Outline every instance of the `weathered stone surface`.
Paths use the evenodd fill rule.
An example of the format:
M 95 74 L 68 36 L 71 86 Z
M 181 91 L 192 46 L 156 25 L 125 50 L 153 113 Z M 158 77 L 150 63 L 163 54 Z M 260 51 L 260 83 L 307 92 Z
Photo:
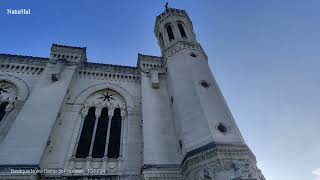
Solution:
M 52 44 L 50 58 L 0 54 L 0 105 L 5 102 L 9 104 L 3 109 L 4 115 L 0 122 L 0 179 L 85 179 L 136 180 L 140 179 L 151 180 L 192 180 L 196 179 L 227 180 L 264 180 L 263 175 L 256 165 L 255 157 L 245 143 L 208 65 L 208 57 L 196 39 L 191 20 L 185 11 L 170 8 L 157 17 L 154 31 L 161 49 L 161 57 L 138 54 L 137 67 L 95 63 L 87 61 L 86 48 Z M 107 107 L 109 120 L 114 114 L 116 108 L 120 110 L 121 124 L 119 158 L 108 158 L 107 151 L 110 135 L 110 128 L 106 132 L 106 147 L 102 158 L 93 158 L 92 153 L 95 137 L 92 136 L 89 153 L 86 158 L 77 158 L 76 153 L 85 118 L 91 106 L 95 108 L 93 112 L 95 118 L 93 134 L 97 132 L 98 120 L 103 108 Z M 13 173 L 12 170 L 41 171 L 36 173 Z M 171 27 L 173 39 L 168 37 L 168 26 Z M 183 27 L 184 33 L 180 32 Z

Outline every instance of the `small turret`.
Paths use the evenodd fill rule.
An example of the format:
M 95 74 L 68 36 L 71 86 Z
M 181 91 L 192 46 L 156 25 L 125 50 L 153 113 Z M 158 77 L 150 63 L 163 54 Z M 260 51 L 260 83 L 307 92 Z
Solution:
M 155 25 L 154 30 L 155 36 L 157 37 L 160 48 L 162 53 L 167 49 L 174 45 L 176 43 L 182 41 L 184 42 L 197 43 L 195 34 L 194 32 L 192 23 L 187 14 L 185 10 L 174 9 L 172 8 L 167 8 L 163 13 L 158 16 L 157 16 Z

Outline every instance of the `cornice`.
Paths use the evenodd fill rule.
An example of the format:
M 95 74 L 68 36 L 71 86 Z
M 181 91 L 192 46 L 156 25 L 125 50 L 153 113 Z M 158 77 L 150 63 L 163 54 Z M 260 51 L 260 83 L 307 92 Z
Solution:
M 215 161 L 217 160 L 221 162 L 225 160 L 226 159 L 230 160 L 231 159 L 245 159 L 250 161 L 254 164 L 256 164 L 256 160 L 254 155 L 248 147 L 244 144 L 224 144 L 210 143 L 210 144 L 200 147 L 199 148 L 189 152 L 186 154 L 181 164 L 181 172 L 187 173 L 189 171 L 199 164 L 200 162 L 211 161 Z
M 78 49 L 84 49 L 85 51 L 86 47 L 78 47 L 74 46 L 62 45 L 56 44 L 52 44 L 52 47 L 60 47 L 65 48 Z
M 33 64 L 41 65 L 45 66 L 47 60 L 48 62 L 49 58 L 42 57 L 30 56 L 21 55 L 5 54 L 0 53 L 0 63 L 3 62 L 14 62 L 28 64 L 32 63 Z
M 78 74 L 80 78 L 90 79 L 103 80 L 128 81 L 126 82 L 140 82 L 140 68 L 128 66 L 116 65 L 109 64 L 91 63 L 86 63 L 78 69 Z
M 44 70 L 46 63 L 46 61 L 40 60 L 41 61 L 28 60 L 24 59 L 20 60 L 10 58 L 8 59 L 1 59 L 0 57 L 0 71 L 5 72 L 21 73 L 26 74 L 39 74 Z
M 208 59 L 208 58 L 205 52 L 202 48 L 200 44 L 199 43 L 195 43 L 183 41 L 177 41 L 177 42 L 168 48 L 164 50 L 164 55 L 166 59 L 170 57 L 184 49 L 187 50 L 196 51 L 200 53 L 203 57 L 206 62 Z
M 139 68 L 131 66 L 119 65 L 109 64 L 97 63 L 91 62 L 87 62 L 83 64 L 82 68 L 91 69 L 100 69 L 98 68 L 105 69 L 120 69 L 134 71 L 139 69 Z

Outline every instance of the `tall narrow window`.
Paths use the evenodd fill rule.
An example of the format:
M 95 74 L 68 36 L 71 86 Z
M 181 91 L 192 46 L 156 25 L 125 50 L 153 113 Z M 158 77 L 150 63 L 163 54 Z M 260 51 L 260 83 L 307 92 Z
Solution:
M 91 142 L 93 134 L 96 117 L 95 114 L 95 107 L 90 107 L 88 111 L 88 113 L 85 118 L 84 121 L 82 130 L 76 153 L 76 157 L 79 158 L 86 158 L 89 154 Z
M 174 40 L 174 36 L 173 31 L 171 25 L 167 25 L 166 29 L 167 29 L 168 36 L 170 41 L 173 40 Z
M 108 147 L 108 155 L 107 153 L 108 158 L 115 158 L 119 157 L 120 149 L 121 130 L 121 120 L 122 122 L 121 115 L 121 111 L 118 107 L 114 110 L 114 114 L 111 121 L 110 134 L 109 142 Z
M 159 34 L 159 39 L 161 48 L 165 47 L 164 46 L 164 42 L 162 34 Z
M 181 35 L 183 38 L 187 38 L 183 25 L 180 23 L 178 23 L 178 27 Z
M 6 102 L 2 102 L 0 106 L 0 123 L 2 121 L 6 113 L 6 110 L 5 112 L 7 105 L 10 103 Z
M 108 120 L 109 122 L 108 115 L 108 111 L 107 107 L 103 107 L 105 108 L 102 108 L 101 114 L 98 120 L 98 122 L 96 132 L 95 139 L 93 147 L 92 156 L 94 158 L 100 158 L 104 157 L 105 148 L 106 144 L 106 139 L 108 128 Z

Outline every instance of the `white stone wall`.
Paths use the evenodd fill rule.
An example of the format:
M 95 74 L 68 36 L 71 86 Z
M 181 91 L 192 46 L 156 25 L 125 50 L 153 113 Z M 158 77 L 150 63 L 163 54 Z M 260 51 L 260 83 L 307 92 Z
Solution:
M 140 103 L 141 99 L 140 88 L 140 83 L 136 82 L 115 80 L 81 78 L 77 73 L 72 82 L 65 100 L 65 104 L 62 108 L 61 115 L 57 120 L 51 134 L 51 142 L 46 150 L 42 160 L 41 166 L 49 168 L 68 168 L 72 169 L 77 167 L 86 168 L 92 168 L 95 166 L 99 166 L 99 168 L 103 168 L 103 162 L 99 165 L 94 165 L 94 163 L 88 166 L 86 162 L 82 165 L 77 166 L 72 159 L 72 156 L 75 151 L 75 146 L 78 138 L 81 132 L 81 123 L 83 122 L 83 118 L 80 114 L 83 101 L 86 97 L 99 90 L 106 89 L 111 89 L 117 92 L 125 98 L 126 100 L 128 112 L 126 118 L 123 120 L 124 124 L 122 124 L 123 134 L 121 146 L 121 152 L 122 156 L 117 163 L 117 167 L 109 169 L 108 163 L 104 164 L 105 168 L 114 174 L 120 174 L 125 172 L 129 174 L 138 174 L 142 165 L 142 126 L 141 107 Z
M 9 82 L 16 86 L 18 90 L 18 99 L 13 110 L 8 115 L 1 123 L 0 131 L 0 164 L 2 168 L 8 166 L 25 167 L 37 167 L 51 169 L 58 169 L 65 168 L 70 169 L 81 168 L 85 169 L 90 168 L 105 168 L 109 175 L 121 175 L 130 178 L 136 179 L 141 173 L 143 149 L 142 126 L 141 93 L 140 74 L 137 68 L 132 67 L 86 63 L 85 64 L 74 62 L 63 65 L 57 69 L 56 63 L 52 63 L 46 58 L 40 58 L 10 55 L 0 55 L 1 60 L 0 65 L 0 80 Z M 105 89 L 110 89 L 120 94 L 125 99 L 126 107 L 123 119 L 121 134 L 120 157 L 116 160 L 106 160 L 108 159 L 92 160 L 89 159 L 84 162 L 78 162 L 73 156 L 78 138 L 81 132 L 81 125 L 83 122 L 83 118 L 80 114 L 84 102 L 87 97 L 96 92 Z M 63 47 L 63 53 L 66 57 L 70 47 Z M 52 73 L 57 74 L 57 80 L 52 80 Z M 61 54 L 58 50 L 51 54 L 52 58 L 56 54 Z M 82 56 L 81 61 L 87 58 Z M 1 174 L 6 176 L 9 174 Z
M 169 86 L 168 84 L 170 94 L 173 98 L 173 105 L 175 120 L 178 127 L 180 131 L 179 137 L 183 142 L 183 151 L 186 152 L 211 142 L 213 142 L 213 138 L 211 135 L 210 129 L 208 126 L 207 120 L 204 113 L 204 110 L 201 104 L 198 93 L 196 92 L 196 88 L 197 80 L 193 73 L 193 69 L 196 68 L 192 64 L 194 60 L 187 54 L 182 53 L 178 53 L 168 59 L 167 62 L 168 78 Z M 199 71 L 202 69 L 198 69 Z
M 32 164 L 36 165 L 39 164 L 42 153 L 46 145 L 48 136 L 55 121 L 61 106 L 68 87 L 73 75 L 76 66 L 69 66 L 64 68 L 61 73 L 63 78 L 56 82 L 51 82 L 51 70 L 55 66 L 48 62 L 46 67 L 31 90 L 28 98 L 25 102 L 23 107 L 20 111 L 10 129 L 0 145 L 0 161 L 4 164 L 16 164 L 17 162 L 20 164 Z
M 165 79 L 160 79 L 160 88 L 156 89 L 152 88 L 151 77 L 147 74 L 143 73 L 141 78 L 142 94 L 143 121 L 144 159 L 144 164 L 178 164 L 177 160 L 179 150 L 178 141 L 176 137 L 174 125 L 172 117 L 172 113 L 170 107 L 170 99 L 167 92 L 167 85 Z
M 137 67 L 91 63 L 87 61 L 85 48 L 56 45 L 52 45 L 50 58 L 43 58 L 12 55 L 0 55 L 0 81 L 6 81 L 17 87 L 17 97 L 14 107 L 0 124 L 0 178 L 9 178 L 8 172 L 12 166 L 29 168 L 34 167 L 45 169 L 105 169 L 107 173 L 86 173 L 81 175 L 84 179 L 93 178 L 98 179 L 108 175 L 110 179 L 151 179 L 155 180 L 174 179 L 202 179 L 208 177 L 212 179 L 250 179 L 265 180 L 256 164 L 255 157 L 245 143 L 208 65 L 208 58 L 198 42 L 194 33 L 192 23 L 185 11 L 170 8 L 157 17 L 155 27 L 155 34 L 157 38 L 163 36 L 163 44 L 160 42 L 162 57 L 151 56 L 139 54 Z M 101 90 L 110 90 L 117 93 L 121 99 L 121 115 L 122 121 L 120 151 L 120 157 L 115 159 L 101 158 L 75 158 L 76 149 L 84 119 L 83 113 L 88 97 Z M 172 27 L 175 39 L 170 41 L 165 28 L 169 23 Z M 39 179 L 35 176 L 11 176 L 10 179 Z M 182 23 L 188 38 L 182 37 L 179 31 L 178 23 Z M 46 175 L 45 179 L 53 179 L 74 174 Z M 223 125 L 223 130 L 218 128 L 218 124 Z M 202 81 L 208 85 L 201 85 Z

